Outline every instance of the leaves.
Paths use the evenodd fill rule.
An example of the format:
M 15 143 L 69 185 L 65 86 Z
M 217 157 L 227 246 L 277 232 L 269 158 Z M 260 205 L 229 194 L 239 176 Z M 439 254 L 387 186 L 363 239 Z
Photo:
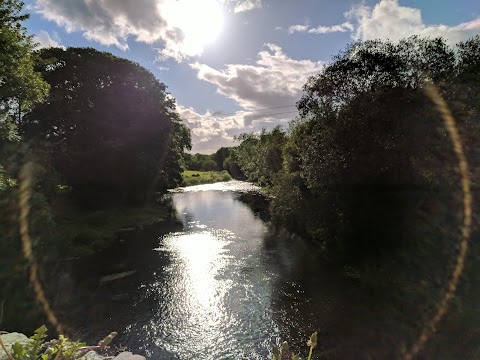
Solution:
M 317 332 L 314 332 L 310 337 L 307 343 L 307 347 L 308 346 L 312 348 L 315 348 L 317 345 Z
M 12 344 L 12 350 L 14 358 L 20 360 L 47 360 L 52 359 L 55 355 L 55 358 L 60 358 L 64 360 L 73 360 L 78 350 L 87 344 L 83 343 L 71 341 L 62 335 L 60 335 L 58 340 L 53 340 L 46 344 L 44 343 L 47 336 L 47 329 L 45 325 L 43 325 L 35 331 L 34 335 L 29 338 L 33 340 L 25 345 L 18 343 Z
M 293 351 L 291 352 L 289 347 L 288 342 L 284 341 L 279 348 L 278 346 L 274 345 L 272 347 L 272 360 L 285 360 L 289 359 L 294 360 L 300 360 L 301 358 L 299 354 L 295 355 Z M 317 332 L 314 332 L 310 337 L 307 343 L 308 346 L 310 347 L 309 352 L 308 360 L 311 360 L 313 350 L 317 345 Z
M 283 148 L 287 138 L 284 130 L 279 125 L 268 132 L 264 129 L 260 134 L 252 133 L 241 134 L 237 139 L 242 141 L 238 147 L 233 150 L 238 164 L 248 180 L 257 183 L 262 186 L 271 186 L 274 182 L 277 173 L 282 169 L 283 161 Z
M 34 51 L 34 45 L 32 41 L 32 37 L 27 35 L 25 28 L 21 26 L 21 22 L 27 19 L 29 15 L 22 15 L 23 2 L 16 0 L 3 1 L 0 5 L 0 47 L 2 50 L 0 56 L 0 121 L 6 116 L 12 116 L 18 124 L 22 116 L 26 110 L 30 109 L 32 105 L 44 99 L 48 93 L 49 85 L 41 78 L 41 74 L 35 70 L 36 55 Z
M 152 197 L 155 192 L 177 184 L 181 179 L 180 161 L 184 149 L 190 147 L 190 136 L 188 128 L 181 123 L 176 113 L 174 100 L 166 91 L 166 86 L 157 80 L 151 72 L 133 62 L 90 48 L 70 48 L 66 50 L 52 48 L 43 50 L 39 53 L 43 61 L 41 65 L 43 75 L 52 87 L 48 101 L 38 105 L 24 118 L 20 131 L 27 140 L 35 141 L 38 145 L 37 149 L 48 147 L 56 152 L 54 166 L 62 177 L 64 184 L 73 187 L 73 192 L 83 203 L 141 203 Z

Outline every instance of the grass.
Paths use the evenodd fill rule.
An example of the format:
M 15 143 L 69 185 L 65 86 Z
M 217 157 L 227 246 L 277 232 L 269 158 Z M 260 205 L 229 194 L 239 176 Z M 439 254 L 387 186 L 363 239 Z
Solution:
M 199 171 L 185 170 L 182 174 L 184 185 L 187 186 L 212 183 L 233 180 L 229 174 L 226 170 L 220 171 Z
M 154 206 L 132 207 L 120 207 L 91 211 L 77 209 L 73 206 L 62 206 L 61 210 L 56 208 L 54 212 L 56 226 L 55 229 L 55 235 L 60 239 L 66 239 L 60 243 L 70 244 L 68 252 L 70 256 L 78 256 L 87 255 L 111 245 L 115 240 L 117 231 L 126 228 L 132 228 L 166 220 L 171 215 L 168 206 L 158 204 Z

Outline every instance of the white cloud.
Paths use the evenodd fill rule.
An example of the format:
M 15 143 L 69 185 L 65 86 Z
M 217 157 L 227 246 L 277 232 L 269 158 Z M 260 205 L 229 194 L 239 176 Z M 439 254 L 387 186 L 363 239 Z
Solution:
M 269 130 L 278 125 L 286 125 L 297 113 L 295 107 L 289 108 L 293 113 L 288 116 L 284 115 L 280 116 L 276 115 L 274 110 L 270 111 L 258 111 L 254 112 L 246 111 L 237 111 L 236 113 L 225 116 L 220 113 L 208 111 L 203 114 L 198 113 L 192 108 L 187 108 L 177 104 L 177 111 L 185 124 L 191 130 L 192 142 L 192 152 L 195 153 L 199 152 L 209 154 L 213 153 L 221 147 L 229 147 L 235 145 L 234 136 L 246 132 L 257 132 L 264 128 Z
M 197 154 L 197 152 L 210 154 L 222 147 L 234 146 L 234 136 L 246 131 L 242 118 L 242 112 L 230 117 L 218 117 L 215 113 L 208 111 L 203 114 L 198 113 L 192 108 L 187 108 L 177 104 L 177 111 L 187 127 L 191 129 L 192 143 L 192 152 Z
M 59 36 L 55 34 L 51 35 L 54 37 L 52 38 L 48 32 L 44 30 L 39 30 L 38 34 L 34 35 L 34 42 L 38 44 L 38 48 L 60 47 L 64 48 L 60 43 L 58 37 Z
M 353 36 L 356 39 L 368 40 L 369 39 L 389 39 L 393 41 L 397 41 L 403 38 L 413 35 L 436 37 L 444 37 L 450 43 L 456 43 L 460 41 L 465 40 L 480 33 L 480 18 L 454 26 L 449 26 L 440 24 L 434 25 L 426 25 L 423 21 L 420 9 L 409 7 L 399 5 L 398 0 L 382 0 L 372 8 L 363 4 L 355 6 L 344 15 L 348 18 L 353 19 L 356 23 L 356 30 Z
M 254 65 L 234 64 L 227 65 L 224 70 L 216 70 L 204 64 L 197 63 L 191 64 L 192 68 L 198 71 L 197 75 L 199 79 L 207 81 L 215 85 L 218 92 L 234 100 L 246 110 L 237 111 L 233 116 L 225 116 L 210 112 L 203 114 L 196 113 L 193 109 L 188 109 L 178 106 L 180 115 L 192 132 L 193 152 L 212 153 L 222 146 L 233 146 L 233 136 L 244 132 L 259 131 L 263 128 L 270 129 L 279 124 L 285 125 L 298 114 L 294 105 L 300 98 L 303 86 L 311 75 L 317 74 L 323 67 L 323 63 L 306 60 L 296 60 L 287 56 L 278 45 L 270 44 L 265 44 L 266 50 L 259 52 L 258 57 Z
M 238 0 L 236 4 L 234 10 L 235 13 L 250 11 L 255 9 L 262 8 L 262 0 Z
M 295 25 L 289 26 L 288 31 L 291 34 L 297 32 L 305 32 L 317 34 L 321 34 L 339 32 L 350 32 L 354 30 L 353 25 L 349 22 L 345 22 L 339 25 L 327 26 L 319 26 L 315 28 L 311 28 L 308 24 L 302 25 Z
M 41 14 L 47 19 L 65 27 L 67 32 L 82 31 L 85 38 L 107 46 L 112 45 L 124 50 L 128 49 L 127 39 L 132 35 L 138 42 L 152 43 L 156 41 L 164 41 L 166 51 L 174 51 L 176 43 L 181 43 L 182 35 L 179 30 L 169 27 L 166 19 L 161 16 L 160 8 L 165 4 L 165 0 L 138 0 L 134 2 L 127 0 L 110 0 L 100 1 L 78 0 L 37 0 L 35 7 L 35 11 Z
M 128 50 L 130 40 L 150 44 L 161 44 L 159 51 L 160 56 L 164 58 L 173 58 L 179 61 L 192 56 L 200 55 L 208 42 L 212 40 L 220 30 L 223 22 L 222 8 L 231 3 L 236 12 L 247 11 L 261 6 L 261 0 L 131 0 L 104 0 L 100 1 L 84 0 L 37 0 L 31 8 L 45 18 L 64 28 L 68 32 L 82 32 L 84 37 L 89 40 L 94 41 L 106 46 L 115 46 L 123 50 Z
M 292 25 L 288 27 L 288 32 L 291 34 L 295 32 L 306 32 L 308 29 L 309 28 L 308 25 Z
M 315 28 L 312 28 L 307 31 L 310 33 L 321 34 L 337 32 L 352 32 L 354 29 L 353 25 L 349 22 L 345 22 L 339 25 L 329 26 L 319 26 Z
M 261 108 L 269 108 L 294 104 L 300 98 L 303 86 L 311 75 L 318 73 L 323 67 L 323 63 L 309 60 L 296 60 L 289 57 L 283 52 L 281 47 L 273 44 L 265 44 L 266 50 L 259 52 L 257 60 L 254 65 L 236 64 L 228 64 L 224 70 L 216 70 L 204 64 L 197 63 L 191 64 L 192 68 L 198 71 L 197 75 L 199 79 L 209 82 L 217 86 L 218 92 L 234 100 L 246 110 L 253 110 Z

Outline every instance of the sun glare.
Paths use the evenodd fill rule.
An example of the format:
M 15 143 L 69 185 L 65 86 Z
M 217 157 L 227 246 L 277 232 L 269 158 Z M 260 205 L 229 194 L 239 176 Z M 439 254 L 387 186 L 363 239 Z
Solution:
M 167 12 L 167 18 L 171 25 L 181 30 L 184 36 L 183 42 L 184 52 L 190 55 L 196 55 L 201 54 L 206 46 L 214 41 L 221 31 L 223 24 L 223 15 L 222 6 L 218 0 L 172 0 L 166 10 Z

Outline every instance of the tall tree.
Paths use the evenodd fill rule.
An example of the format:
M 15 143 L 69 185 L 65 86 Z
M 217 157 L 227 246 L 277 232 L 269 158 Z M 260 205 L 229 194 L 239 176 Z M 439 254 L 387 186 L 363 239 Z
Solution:
M 282 168 L 283 158 L 283 147 L 286 141 L 286 135 L 283 129 L 279 125 L 270 131 L 263 129 L 261 133 L 245 133 L 238 136 L 236 140 L 241 142 L 239 146 L 234 149 L 237 162 L 248 180 L 263 185 L 270 186 L 274 183 L 275 177 Z
M 157 190 L 175 182 L 179 168 L 174 168 L 180 159 L 179 154 L 190 145 L 188 130 L 182 125 L 176 112 L 174 99 L 166 92 L 166 86 L 155 78 L 152 73 L 133 62 L 89 48 L 70 48 L 66 50 L 53 48 L 40 51 L 43 61 L 42 72 L 52 89 L 47 102 L 38 105 L 26 116 L 20 129 L 26 138 L 47 141 L 56 151 L 55 165 L 66 183 L 79 194 L 81 199 L 93 202 L 137 202 L 146 200 Z
M 8 178 L 15 176 L 15 165 L 12 160 L 18 152 L 18 142 L 20 138 L 17 132 L 17 126 L 21 119 L 23 112 L 46 97 L 49 86 L 42 78 L 40 73 L 35 70 L 35 59 L 34 46 L 31 36 L 26 35 L 26 29 L 21 25 L 24 20 L 28 19 L 29 15 L 22 14 L 23 2 L 16 0 L 5 0 L 0 3 L 0 189 L 6 188 Z
M 20 122 L 23 111 L 29 108 L 34 104 L 47 96 L 48 92 L 48 85 L 42 78 L 40 73 L 35 70 L 35 61 L 34 44 L 31 36 L 27 35 L 26 30 L 22 25 L 22 21 L 28 19 L 30 15 L 22 14 L 23 2 L 16 0 L 5 0 L 0 3 L 0 117 L 4 122 L 7 115 L 14 115 L 16 123 Z
M 457 121 L 469 158 L 472 172 L 480 174 L 478 143 L 480 134 L 477 119 L 479 112 L 478 100 L 480 36 L 453 47 L 447 46 L 444 40 L 413 37 L 397 42 L 369 41 L 352 44 L 339 54 L 330 65 L 306 83 L 303 96 L 298 105 L 300 117 L 292 126 L 291 135 L 284 149 L 284 173 L 275 183 L 276 196 L 272 201 L 273 218 L 285 222 L 308 237 L 315 239 L 324 251 L 332 256 L 342 254 L 362 261 L 366 255 L 377 254 L 399 244 L 407 238 L 414 239 L 416 235 L 406 236 L 402 231 L 419 227 L 405 225 L 404 221 L 414 218 L 417 203 L 429 203 L 427 192 L 448 187 L 447 193 L 453 193 L 451 185 L 458 181 L 452 150 L 437 110 L 423 91 L 424 85 L 433 83 L 445 97 Z M 424 198 L 420 198 L 419 191 L 424 193 Z

